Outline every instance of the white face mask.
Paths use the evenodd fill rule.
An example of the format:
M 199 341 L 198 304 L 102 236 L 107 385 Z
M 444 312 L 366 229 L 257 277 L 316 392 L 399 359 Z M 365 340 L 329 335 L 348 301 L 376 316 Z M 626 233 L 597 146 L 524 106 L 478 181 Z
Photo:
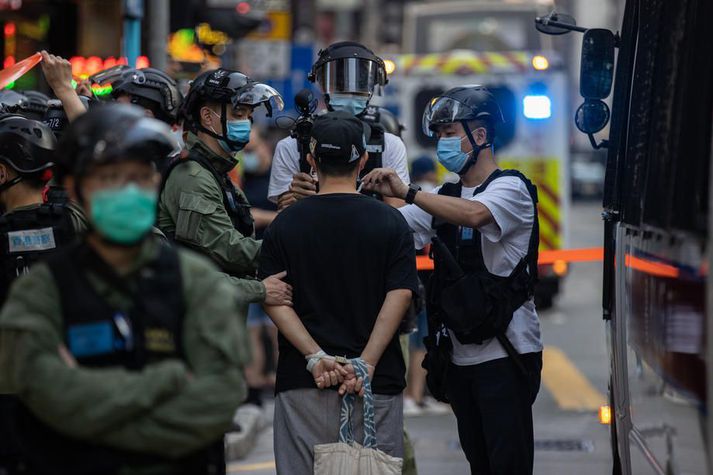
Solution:
M 185 147 L 185 143 L 183 137 L 183 127 L 179 127 L 177 128 L 171 132 L 175 140 L 178 144 L 179 149 L 184 149 Z

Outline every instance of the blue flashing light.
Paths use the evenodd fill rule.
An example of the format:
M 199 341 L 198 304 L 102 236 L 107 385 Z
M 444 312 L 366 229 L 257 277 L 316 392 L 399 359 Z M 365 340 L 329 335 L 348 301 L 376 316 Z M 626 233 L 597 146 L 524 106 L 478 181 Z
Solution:
M 551 117 L 551 101 L 549 97 L 545 95 L 526 95 L 523 100 L 523 115 L 529 119 L 547 119 Z

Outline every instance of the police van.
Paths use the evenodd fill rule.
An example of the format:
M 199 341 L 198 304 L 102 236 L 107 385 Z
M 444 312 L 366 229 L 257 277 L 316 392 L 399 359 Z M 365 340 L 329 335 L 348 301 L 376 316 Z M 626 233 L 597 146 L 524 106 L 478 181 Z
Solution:
M 557 13 L 537 19 L 537 28 L 544 33 L 583 32 L 579 105 L 575 116 L 576 124 L 596 148 L 607 150 L 607 167 L 604 191 L 603 315 L 609 343 L 611 445 L 614 475 L 713 475 L 713 418 L 710 413 L 713 401 L 713 281 L 708 277 L 713 261 L 710 226 L 713 221 L 713 189 L 710 184 L 713 155 L 713 29 L 709 26 L 713 13 L 713 2 L 694 0 L 626 0 L 621 32 L 575 26 L 573 18 Z M 611 95 L 612 108 L 603 102 Z
M 560 55 L 551 49 L 552 44 L 532 27 L 532 18 L 542 9 L 528 3 L 518 4 L 463 1 L 411 5 L 405 14 L 404 49 L 415 53 L 385 56 L 389 82 L 384 96 L 375 98 L 375 102 L 397 113 L 405 127 L 402 137 L 406 145 L 410 161 L 423 156 L 435 157 L 436 139 L 425 136 L 421 131 L 422 113 L 432 98 L 455 86 L 478 84 L 488 87 L 500 103 L 506 124 L 499 130 L 495 143 L 496 157 L 501 168 L 514 168 L 520 170 L 536 184 L 539 192 L 540 251 L 558 250 L 567 246 L 567 227 L 570 202 L 569 177 L 569 149 L 572 126 L 567 97 L 569 92 L 568 75 Z M 559 290 L 560 280 L 567 272 L 567 264 L 564 260 L 539 266 L 540 280 L 536 297 L 539 309 L 549 307 Z

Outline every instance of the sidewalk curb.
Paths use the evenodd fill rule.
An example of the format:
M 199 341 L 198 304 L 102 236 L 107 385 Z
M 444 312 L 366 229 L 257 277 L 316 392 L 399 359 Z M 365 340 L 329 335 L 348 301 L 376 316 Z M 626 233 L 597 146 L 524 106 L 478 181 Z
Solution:
M 232 461 L 241 459 L 247 456 L 255 446 L 257 441 L 257 437 L 264 425 L 262 422 L 264 415 L 261 409 L 252 405 L 248 405 L 239 408 L 236 412 L 233 420 L 234 424 L 240 427 L 241 431 L 230 432 L 225 435 L 225 453 L 226 461 Z

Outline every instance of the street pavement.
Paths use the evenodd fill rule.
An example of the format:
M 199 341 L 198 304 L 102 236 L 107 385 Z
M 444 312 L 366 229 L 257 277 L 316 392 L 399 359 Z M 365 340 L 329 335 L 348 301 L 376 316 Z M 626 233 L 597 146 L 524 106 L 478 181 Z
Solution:
M 612 473 L 608 434 L 609 427 L 598 423 L 597 407 L 604 402 L 607 388 L 608 364 L 604 326 L 601 317 L 601 263 L 572 263 L 561 293 L 553 308 L 540 312 L 543 339 L 546 346 L 543 384 L 533 410 L 535 423 L 535 475 L 598 475 Z M 419 475 L 468 474 L 469 469 L 458 442 L 455 418 L 451 414 L 437 416 L 429 415 L 407 418 L 406 425 L 415 447 Z M 599 203 L 574 203 L 570 215 L 570 233 L 569 246 L 573 248 L 602 246 L 602 226 Z M 228 463 L 228 473 L 267 475 L 275 473 L 272 443 L 271 417 L 272 405 L 267 404 L 265 426 L 258 438 L 256 446 L 244 459 Z

